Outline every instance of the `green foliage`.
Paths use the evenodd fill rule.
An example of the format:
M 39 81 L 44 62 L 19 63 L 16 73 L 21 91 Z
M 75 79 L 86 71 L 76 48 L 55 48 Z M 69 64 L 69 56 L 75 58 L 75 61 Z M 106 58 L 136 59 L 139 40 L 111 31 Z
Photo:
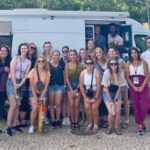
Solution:
M 143 22 L 147 21 L 147 13 L 148 7 L 150 10 L 150 0 L 1 0 L 0 7 L 0 9 L 6 9 L 25 8 L 46 8 L 52 10 L 79 10 L 88 11 L 86 10 L 93 11 L 129 11 L 131 17 L 141 22 Z

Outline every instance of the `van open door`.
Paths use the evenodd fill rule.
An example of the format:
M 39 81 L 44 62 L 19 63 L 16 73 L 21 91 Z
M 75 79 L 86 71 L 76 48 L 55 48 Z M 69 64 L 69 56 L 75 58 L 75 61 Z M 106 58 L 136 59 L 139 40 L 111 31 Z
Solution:
M 0 21 L 0 45 L 7 45 L 11 51 L 12 45 L 12 23 L 9 21 Z
M 122 37 L 124 41 L 124 49 L 122 54 L 122 58 L 126 61 L 128 60 L 128 56 L 129 50 L 132 46 L 132 30 L 131 25 L 122 24 L 119 29 L 121 30 L 119 30 L 121 37 L 122 35 Z

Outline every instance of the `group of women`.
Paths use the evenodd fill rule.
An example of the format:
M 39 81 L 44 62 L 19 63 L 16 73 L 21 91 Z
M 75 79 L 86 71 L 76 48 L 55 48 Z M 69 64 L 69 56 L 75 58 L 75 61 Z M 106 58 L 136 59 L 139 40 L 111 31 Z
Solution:
M 69 50 L 68 46 L 62 47 L 62 58 L 59 50 L 52 50 L 52 46 L 50 42 L 45 42 L 43 47 L 44 49 L 43 55 L 37 56 L 37 49 L 34 43 L 27 44 L 23 43 L 19 45 L 17 56 L 14 56 L 10 63 L 10 57 L 8 48 L 6 46 L 2 46 L 0 50 L 0 80 L 1 84 L 0 89 L 0 97 L 6 98 L 7 94 L 10 107 L 9 108 L 7 118 L 7 125 L 6 134 L 12 137 L 12 130 L 15 130 L 18 134 L 22 132 L 19 125 L 24 123 L 26 112 L 29 103 L 31 108 L 29 133 L 34 133 L 36 123 L 38 107 L 38 104 L 41 100 L 47 108 L 47 114 L 45 117 L 45 121 L 49 122 L 48 112 L 50 115 L 52 128 L 58 128 L 65 124 L 69 123 L 72 129 L 79 129 L 80 111 L 83 113 L 82 118 L 86 113 L 87 126 L 85 130 L 90 131 L 97 132 L 99 128 L 99 122 L 103 120 L 103 124 L 108 122 L 108 127 L 106 130 L 106 134 L 110 134 L 114 132 L 118 135 L 122 135 L 121 126 L 121 106 L 123 101 L 125 112 L 125 121 L 122 125 L 127 127 L 129 123 L 129 112 L 128 89 L 129 91 L 133 106 L 135 118 L 135 121 L 138 127 L 138 134 L 143 135 L 146 128 L 144 122 L 146 116 L 149 108 L 148 97 L 148 78 L 149 74 L 147 70 L 147 64 L 141 60 L 138 50 L 135 48 L 131 48 L 129 55 L 129 62 L 127 63 L 118 56 L 115 48 L 109 48 L 107 55 L 102 49 L 98 47 L 94 49 L 91 56 L 89 56 L 87 51 L 83 48 L 80 49 L 79 53 L 75 50 Z M 3 111 L 5 100 L 1 100 L 1 111 Z M 6 90 L 2 87 L 6 85 Z M 63 117 L 63 122 L 61 118 L 61 113 Z M 80 106 L 82 106 L 82 110 L 80 110 Z

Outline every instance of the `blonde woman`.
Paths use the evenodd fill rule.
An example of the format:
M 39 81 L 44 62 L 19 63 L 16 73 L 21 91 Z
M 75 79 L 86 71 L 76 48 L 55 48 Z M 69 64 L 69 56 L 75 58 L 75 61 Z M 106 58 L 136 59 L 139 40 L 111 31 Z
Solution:
M 49 66 L 47 62 L 45 57 L 43 56 L 39 56 L 36 61 L 35 66 L 30 72 L 28 78 L 29 76 L 30 81 L 29 94 L 29 99 L 32 110 L 31 111 L 30 118 L 30 122 L 29 133 L 33 133 L 34 131 L 34 129 L 35 121 L 37 117 L 38 103 L 39 101 L 43 101 L 45 103 L 47 99 L 47 90 L 50 78 Z

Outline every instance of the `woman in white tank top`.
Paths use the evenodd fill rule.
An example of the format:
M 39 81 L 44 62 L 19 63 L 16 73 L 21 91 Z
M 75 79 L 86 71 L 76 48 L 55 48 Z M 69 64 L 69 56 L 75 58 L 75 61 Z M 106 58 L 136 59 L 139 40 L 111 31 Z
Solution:
M 86 62 L 86 68 L 85 70 L 81 72 L 80 77 L 80 88 L 82 95 L 84 99 L 84 103 L 86 114 L 88 119 L 88 123 L 89 123 L 86 130 L 94 130 L 92 131 L 97 132 L 98 130 L 99 112 L 98 110 L 100 102 L 101 102 L 101 96 L 100 98 L 101 88 L 100 84 L 101 82 L 101 77 L 99 71 L 98 71 L 95 69 L 94 68 L 93 62 L 92 60 L 88 58 Z M 93 92 L 93 94 L 87 94 L 91 92 L 86 92 L 91 88 Z M 93 82 L 92 79 L 92 73 L 93 75 Z M 91 85 L 91 81 L 92 83 L 92 88 Z

